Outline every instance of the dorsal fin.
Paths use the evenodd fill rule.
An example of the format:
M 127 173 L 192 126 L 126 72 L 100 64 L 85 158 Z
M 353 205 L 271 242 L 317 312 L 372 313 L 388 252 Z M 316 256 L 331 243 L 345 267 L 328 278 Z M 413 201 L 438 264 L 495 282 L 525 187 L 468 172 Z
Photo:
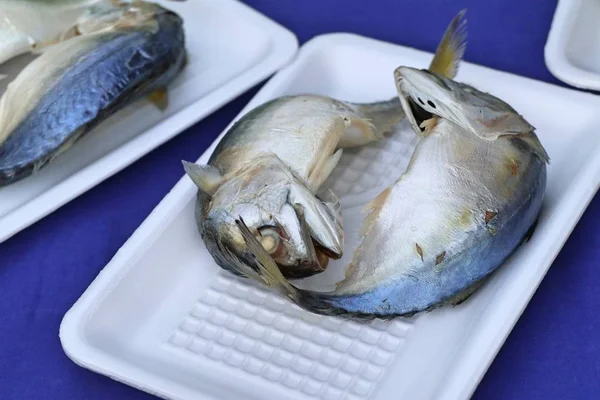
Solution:
M 461 10 L 449 25 L 442 39 L 437 48 L 436 53 L 430 65 L 429 70 L 446 77 L 453 79 L 456 75 L 458 71 L 459 65 L 465 53 L 467 36 L 466 27 L 466 20 L 465 16 L 466 10 Z
M 207 194 L 211 196 L 215 193 L 218 188 L 223 181 L 223 177 L 215 166 L 207 165 L 201 165 L 181 160 L 186 173 L 198 188 Z

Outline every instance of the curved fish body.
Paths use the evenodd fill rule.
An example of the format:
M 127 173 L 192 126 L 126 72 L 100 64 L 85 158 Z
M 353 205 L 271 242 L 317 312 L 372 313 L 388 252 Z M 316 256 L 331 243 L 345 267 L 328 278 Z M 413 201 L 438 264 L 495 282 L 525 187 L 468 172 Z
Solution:
M 278 98 L 252 110 L 233 126 L 216 148 L 207 167 L 184 162 L 187 173 L 199 187 L 196 216 L 199 230 L 216 261 L 224 268 L 229 269 L 230 260 L 223 256 L 224 249 L 215 242 L 227 242 L 229 248 L 238 246 L 242 253 L 246 246 L 241 236 L 230 236 L 235 230 L 235 217 L 242 214 L 245 222 L 254 227 L 259 239 L 289 277 L 305 277 L 324 270 L 328 259 L 341 257 L 343 248 L 343 235 L 339 203 L 333 194 L 327 199 L 318 199 L 315 195 L 319 187 L 337 164 L 342 154 L 341 148 L 377 140 L 382 132 L 361 113 L 362 107 L 315 95 L 299 95 Z M 385 117 L 380 126 L 402 116 L 400 103 L 395 100 L 372 106 Z M 297 215 L 299 204 L 304 208 L 306 226 L 302 227 Z
M 236 224 L 236 219 L 241 217 L 263 247 L 279 266 L 285 276 L 293 278 L 306 277 L 324 270 L 329 259 L 342 257 L 343 246 L 342 220 L 339 203 L 332 193 L 327 199 L 316 198 L 317 191 L 337 164 L 344 148 L 359 146 L 380 139 L 405 116 L 398 99 L 369 104 L 353 104 L 318 95 L 283 96 L 266 103 L 249 112 L 228 131 L 217 147 L 206 167 L 184 162 L 186 172 L 199 188 L 196 215 L 199 230 L 207 247 L 215 260 L 221 267 L 235 273 L 239 272 L 235 265 L 240 259 L 252 264 L 253 257 Z M 443 75 L 454 76 L 458 62 L 464 51 L 465 37 L 463 13 L 459 13 L 447 29 L 430 67 Z
M 400 96 L 408 116 L 421 139 L 417 145 L 406 172 L 391 186 L 370 203 L 363 229 L 362 241 L 344 278 L 333 292 L 323 293 L 298 289 L 278 275 L 273 262 L 256 242 L 241 219 L 237 225 L 256 257 L 256 269 L 245 269 L 241 263 L 237 264 L 246 275 L 276 288 L 302 307 L 313 312 L 331 315 L 343 314 L 360 317 L 388 317 L 410 315 L 448 303 L 459 303 L 469 296 L 523 241 L 534 227 L 542 205 L 546 183 L 546 165 L 548 158 L 531 125 L 506 103 L 486 93 L 427 71 L 401 67 L 396 72 Z M 420 119 L 424 114 L 430 117 L 426 122 Z M 415 113 L 415 103 L 421 108 Z
M 114 1 L 110 0 L 0 0 L 0 64 L 16 56 L 30 52 L 35 48 L 57 40 L 77 25 L 79 19 L 87 13 L 90 9 L 111 8 Z
M 75 37 L 51 47 L 26 67 L 8 87 L 0 101 L 0 186 L 9 184 L 30 175 L 41 168 L 64 151 L 98 124 L 127 104 L 140 97 L 164 88 L 180 72 L 185 62 L 184 36 L 181 17 L 156 5 L 145 3 L 144 7 L 137 7 L 123 18 L 135 18 L 135 25 L 126 20 L 117 19 L 115 27 L 98 33 Z

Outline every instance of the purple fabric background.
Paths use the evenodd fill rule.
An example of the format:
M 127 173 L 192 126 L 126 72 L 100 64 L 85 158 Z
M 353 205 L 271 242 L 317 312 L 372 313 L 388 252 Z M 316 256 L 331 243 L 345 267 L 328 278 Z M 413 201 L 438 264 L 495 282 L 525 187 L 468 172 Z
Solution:
M 63 354 L 58 337 L 58 329 L 62 317 L 113 255 L 182 175 L 180 159 L 196 159 L 255 93 L 255 88 L 115 176 L 101 184 L 0 246 L 0 399 L 151 399 L 151 396 L 76 366 Z M 595 310 L 600 301 L 600 232 L 596 226 L 600 216 L 600 195 L 590 205 L 477 390 L 474 399 L 600 399 L 600 314 Z M 468 7 L 469 41 L 466 60 L 490 67 L 558 84 L 545 67 L 543 50 L 556 4 L 553 0 L 377 1 L 353 0 L 338 1 L 310 0 L 246 0 L 248 4 L 291 29 L 303 43 L 317 34 L 340 31 L 352 32 L 387 41 L 433 51 L 445 26 L 460 8 Z M 187 16 L 192 24 L 195 16 Z

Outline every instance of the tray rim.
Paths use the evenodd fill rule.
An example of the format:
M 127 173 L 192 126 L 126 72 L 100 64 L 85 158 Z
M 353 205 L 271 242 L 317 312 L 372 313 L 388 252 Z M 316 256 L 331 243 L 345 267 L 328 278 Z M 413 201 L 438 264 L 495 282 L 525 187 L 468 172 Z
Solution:
M 245 18 L 250 20 L 270 38 L 268 54 L 257 63 L 210 92 L 125 143 L 82 168 L 35 197 L 0 218 L 0 243 L 4 242 L 104 181 L 113 176 L 188 128 L 202 120 L 237 97 L 258 84 L 291 62 L 297 53 L 299 46 L 298 39 L 292 31 L 258 11 L 238 0 L 221 0 L 211 6 L 232 10 Z
M 568 37 L 564 34 L 568 33 L 575 21 L 575 15 L 579 8 L 585 0 L 559 0 L 554 14 L 544 50 L 544 57 L 547 68 L 556 78 L 567 84 L 579 89 L 588 90 L 600 90 L 600 72 L 596 73 L 583 69 L 572 64 L 568 59 L 566 55 L 566 44 Z
M 600 156 L 582 167 L 574 191 L 569 193 L 569 201 L 576 199 L 578 205 L 561 217 L 562 231 L 555 236 L 544 259 L 528 272 L 535 277 L 518 282 L 521 288 L 516 296 L 503 300 L 503 311 L 490 313 L 483 328 L 473 333 L 471 342 L 463 347 L 461 355 L 453 366 L 453 372 L 445 379 L 439 382 L 436 394 L 445 400 L 461 400 L 470 398 L 538 287 L 545 275 L 600 186 Z M 130 248 L 135 250 L 160 232 L 160 223 L 169 208 L 177 208 L 176 198 L 188 192 L 192 195 L 196 189 L 182 173 L 182 177 L 137 229 L 115 256 L 105 267 L 80 298 L 66 314 L 61 323 L 59 336 L 65 353 L 77 364 L 83 367 L 108 376 L 113 379 L 160 397 L 182 399 L 156 384 L 160 379 L 150 372 L 127 364 L 109 370 L 107 366 L 114 358 L 97 349 L 91 348 L 77 335 L 93 309 L 105 296 L 102 291 L 125 274 L 129 267 L 126 262 L 135 253 L 127 254 Z M 372 48 L 385 48 L 385 52 L 394 47 L 414 50 L 419 53 L 432 55 L 426 51 L 379 40 L 352 33 L 339 32 L 319 35 L 304 44 L 294 62 L 282 69 L 264 85 L 199 158 L 197 162 L 206 162 L 221 138 L 234 123 L 249 110 L 259 104 L 259 99 L 288 80 L 290 76 L 304 61 L 303 55 L 319 51 L 333 45 L 347 44 L 354 45 L 365 44 Z M 499 72 L 537 83 L 599 101 L 598 96 L 553 84 L 471 63 L 463 63 L 489 71 Z M 194 397 L 202 400 L 215 399 L 205 394 L 194 393 Z M 157 225 L 157 230 L 145 232 L 153 225 Z M 153 382 L 151 387 L 146 386 L 145 381 Z M 172 381 L 166 380 L 167 385 L 174 385 Z M 106 276 L 116 272 L 116 277 Z M 127 371 L 133 371 L 132 375 L 127 376 Z M 94 362 L 94 357 L 101 361 Z M 145 375 L 146 379 L 140 380 Z

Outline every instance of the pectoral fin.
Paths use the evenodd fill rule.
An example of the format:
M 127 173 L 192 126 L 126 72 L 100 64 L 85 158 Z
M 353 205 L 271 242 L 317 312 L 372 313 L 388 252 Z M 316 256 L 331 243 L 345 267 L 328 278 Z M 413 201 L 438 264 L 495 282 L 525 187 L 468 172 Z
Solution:
M 322 166 L 313 170 L 308 178 L 308 182 L 309 187 L 313 193 L 316 193 L 321 185 L 322 185 L 329 176 L 333 170 L 337 165 L 341 157 L 342 153 L 342 149 L 340 149 L 326 159 Z
M 161 89 L 156 90 L 149 95 L 148 98 L 159 110 L 164 111 L 168 108 L 168 94 L 166 89 L 165 88 L 161 88 Z
M 327 190 L 327 197 L 322 198 L 325 205 L 330 212 L 330 214 L 338 223 L 341 230 L 342 226 L 342 216 L 341 205 L 338 197 L 331 190 Z
M 186 161 L 182 161 L 183 166 L 186 173 L 198 188 L 207 194 L 211 196 L 213 195 L 224 180 L 218 169 L 210 165 L 200 165 Z
M 339 147 L 345 148 L 361 146 L 365 144 L 383 139 L 387 133 L 391 132 L 394 128 L 404 117 L 404 112 L 398 97 L 386 101 L 364 104 L 350 104 L 362 118 L 353 122 L 340 141 Z
M 304 186 L 298 185 L 293 185 L 290 190 L 288 202 L 296 207 L 301 206 L 303 210 L 305 220 L 311 236 L 323 249 L 332 258 L 341 258 L 343 251 L 343 243 L 344 237 L 340 215 L 334 215 L 335 205 L 329 206 L 320 200 Z M 340 212 L 339 208 L 336 213 Z

